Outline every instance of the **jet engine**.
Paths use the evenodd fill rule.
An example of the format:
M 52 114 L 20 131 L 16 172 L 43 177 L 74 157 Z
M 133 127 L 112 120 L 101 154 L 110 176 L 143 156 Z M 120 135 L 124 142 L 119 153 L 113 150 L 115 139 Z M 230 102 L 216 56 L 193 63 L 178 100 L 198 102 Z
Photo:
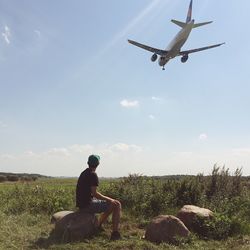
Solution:
M 184 63 L 188 60 L 189 57 L 188 54 L 186 54 L 181 57 L 181 62 Z
M 151 61 L 154 62 L 157 60 L 157 54 L 154 53 L 151 58 Z

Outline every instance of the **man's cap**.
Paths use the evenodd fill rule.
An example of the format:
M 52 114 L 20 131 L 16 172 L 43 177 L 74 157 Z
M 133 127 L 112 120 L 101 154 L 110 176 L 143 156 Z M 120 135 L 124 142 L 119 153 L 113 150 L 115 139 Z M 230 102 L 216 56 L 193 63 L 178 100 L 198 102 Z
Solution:
M 88 162 L 87 162 L 89 166 L 98 166 L 100 161 L 100 156 L 96 155 L 90 155 L 88 158 Z

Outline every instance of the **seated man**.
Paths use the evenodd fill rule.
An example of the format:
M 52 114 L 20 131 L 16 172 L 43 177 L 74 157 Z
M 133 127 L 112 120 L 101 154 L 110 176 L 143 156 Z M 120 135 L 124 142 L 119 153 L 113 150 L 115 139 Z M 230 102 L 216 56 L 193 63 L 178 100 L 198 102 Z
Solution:
M 98 225 L 100 229 L 103 222 L 104 223 L 110 214 L 112 213 L 112 220 L 113 230 L 111 236 L 111 240 L 117 240 L 121 238 L 119 231 L 119 227 L 121 211 L 121 204 L 119 201 L 103 195 L 99 192 L 97 190 L 99 183 L 98 177 L 96 173 L 95 174 L 96 169 L 100 162 L 100 157 L 97 155 L 90 155 L 87 162 L 89 167 L 84 170 L 81 174 L 78 180 L 76 190 L 76 206 L 81 210 L 93 213 L 102 213 L 99 220 Z

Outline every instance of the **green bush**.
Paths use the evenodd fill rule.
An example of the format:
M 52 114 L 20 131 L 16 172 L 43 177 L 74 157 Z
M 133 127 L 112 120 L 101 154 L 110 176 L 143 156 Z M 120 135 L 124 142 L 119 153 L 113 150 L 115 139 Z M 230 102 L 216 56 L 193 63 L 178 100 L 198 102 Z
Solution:
M 109 185 L 106 185 L 102 190 L 105 194 L 117 199 L 121 201 L 123 207 L 129 210 L 133 215 L 138 216 L 144 218 L 155 216 L 164 211 L 166 207 L 167 202 L 168 198 L 168 194 L 164 193 L 163 190 L 162 183 L 158 180 L 151 178 L 146 177 L 136 174 L 134 174 L 124 178 L 118 182 L 114 182 Z
M 176 187 L 175 194 L 175 205 L 179 207 L 185 205 L 189 204 L 194 205 L 198 205 L 202 198 L 202 197 L 204 190 L 203 182 L 201 180 L 201 176 L 196 176 L 198 177 L 191 177 L 183 178 L 185 179 L 179 181 Z
M 226 214 L 215 213 L 213 217 L 209 219 L 207 218 L 199 217 L 197 216 L 194 221 L 193 230 L 196 233 L 202 238 L 212 239 L 217 240 L 222 240 L 234 235 L 249 233 L 249 227 L 248 223 L 241 218 L 237 216 L 231 217 Z
M 237 168 L 233 176 L 230 176 L 229 171 L 229 170 L 224 167 L 222 168 L 218 167 L 215 165 L 212 172 L 211 176 L 208 176 L 207 180 L 206 189 L 206 195 L 208 199 L 212 199 L 215 197 L 219 197 L 220 199 L 224 198 L 228 198 L 238 196 L 242 194 L 242 170 Z

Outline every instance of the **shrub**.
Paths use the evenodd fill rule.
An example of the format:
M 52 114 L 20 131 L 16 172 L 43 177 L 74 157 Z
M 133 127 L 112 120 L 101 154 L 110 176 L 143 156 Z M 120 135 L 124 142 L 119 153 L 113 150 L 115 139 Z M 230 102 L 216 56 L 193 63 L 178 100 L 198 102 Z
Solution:
M 213 218 L 212 219 L 196 216 L 193 224 L 193 228 L 196 233 L 202 238 L 205 238 L 218 240 L 225 239 L 231 235 L 232 221 L 228 216 L 220 214 L 215 214 Z
M 162 182 L 153 178 L 145 177 L 137 174 L 133 174 L 118 181 L 106 185 L 102 190 L 103 193 L 108 195 L 121 201 L 123 207 L 127 209 L 134 215 L 138 217 L 147 218 L 153 216 L 159 215 L 166 207 L 167 202 L 168 198 L 168 194 L 163 192 L 163 187 Z
M 206 179 L 208 179 L 206 186 L 206 195 L 208 199 L 212 199 L 215 197 L 219 197 L 220 199 L 225 198 L 240 196 L 242 193 L 242 170 L 237 168 L 233 176 L 230 176 L 229 171 L 229 169 L 225 169 L 225 167 L 221 168 L 215 165 L 212 172 L 211 176 L 210 176 Z
M 204 189 L 204 187 L 201 181 L 201 176 L 196 176 L 198 177 L 189 177 L 185 178 L 178 183 L 176 187 L 175 194 L 175 205 L 178 206 L 182 206 L 187 204 L 198 205 L 199 201 L 200 202 Z

